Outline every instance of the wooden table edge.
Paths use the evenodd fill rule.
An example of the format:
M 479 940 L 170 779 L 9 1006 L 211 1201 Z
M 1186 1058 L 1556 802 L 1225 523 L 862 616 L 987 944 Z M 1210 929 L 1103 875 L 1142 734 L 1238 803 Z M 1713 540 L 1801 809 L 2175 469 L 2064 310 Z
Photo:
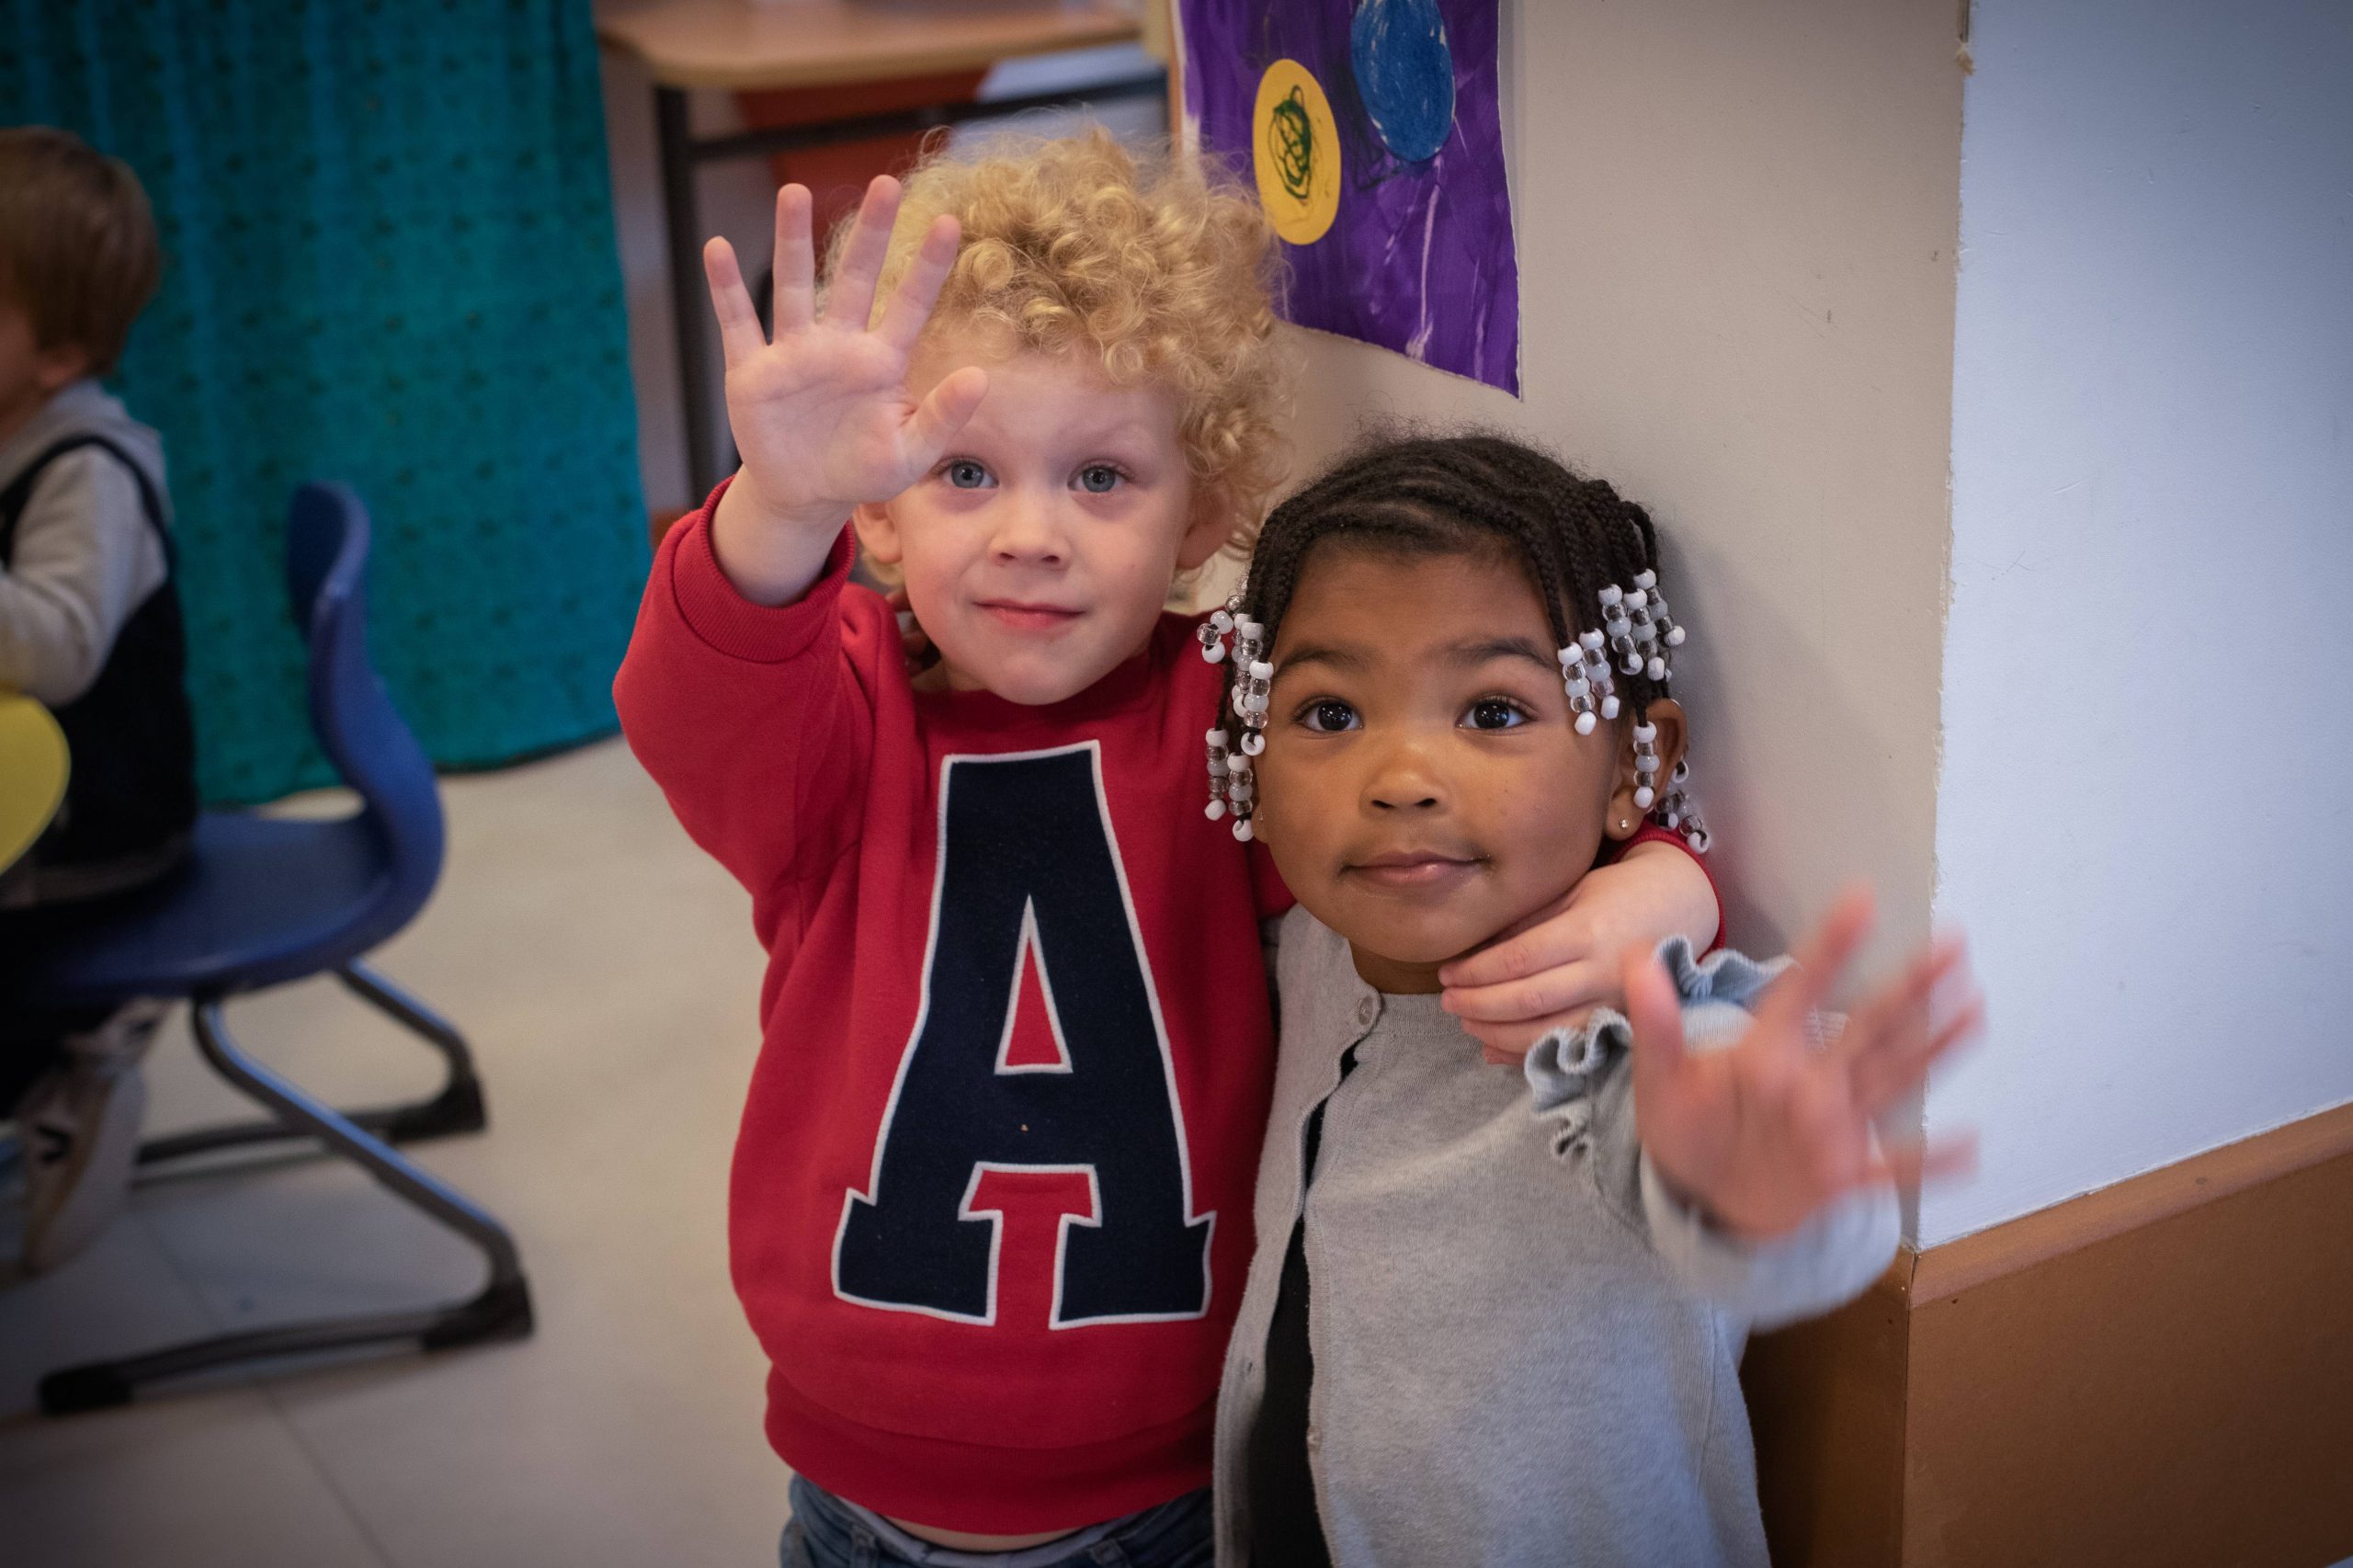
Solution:
M 750 91 L 837 85 L 986 68 L 1002 60 L 1137 41 L 1143 36 L 1140 22 L 1107 15 L 1096 26 L 1068 26 L 1030 38 L 988 43 L 952 42 L 883 55 L 789 62 L 735 63 L 704 55 L 673 56 L 647 48 L 622 19 L 598 18 L 595 26 L 598 41 L 639 60 L 658 87 Z

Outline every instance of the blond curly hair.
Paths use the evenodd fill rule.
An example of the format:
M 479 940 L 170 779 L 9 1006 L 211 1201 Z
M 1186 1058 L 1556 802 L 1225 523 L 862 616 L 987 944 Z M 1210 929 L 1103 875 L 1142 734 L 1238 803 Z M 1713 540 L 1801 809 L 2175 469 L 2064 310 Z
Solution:
M 926 331 L 969 326 L 1006 333 L 1020 350 L 1091 353 L 1119 386 L 1155 378 L 1177 393 L 1179 437 L 1199 504 L 1224 507 L 1233 518 L 1224 549 L 1245 555 L 1287 464 L 1288 366 L 1276 336 L 1272 297 L 1280 264 L 1260 204 L 1241 187 L 1162 149 L 1131 149 L 1099 127 L 1066 138 L 996 137 L 970 152 L 936 143 L 908 175 L 877 299 L 878 314 L 934 219 L 952 213 L 961 224 L 961 250 Z M 851 224 L 846 221 L 832 238 L 827 272 L 836 267 Z

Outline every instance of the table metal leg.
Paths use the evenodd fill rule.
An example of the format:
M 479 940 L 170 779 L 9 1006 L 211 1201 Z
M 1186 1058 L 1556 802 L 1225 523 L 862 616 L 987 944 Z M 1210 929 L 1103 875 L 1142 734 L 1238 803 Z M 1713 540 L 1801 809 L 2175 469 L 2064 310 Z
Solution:
M 655 106 L 661 174 L 667 233 L 685 442 L 684 464 L 688 484 L 688 506 L 699 506 L 718 481 L 713 452 L 715 426 L 711 401 L 719 378 L 700 257 L 702 238 L 695 183 L 695 165 L 686 91 L 676 87 L 656 86 Z

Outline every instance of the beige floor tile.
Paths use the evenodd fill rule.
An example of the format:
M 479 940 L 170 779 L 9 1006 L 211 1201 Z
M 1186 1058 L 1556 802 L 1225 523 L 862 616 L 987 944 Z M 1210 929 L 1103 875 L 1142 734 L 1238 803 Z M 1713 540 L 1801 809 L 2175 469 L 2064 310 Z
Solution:
M 199 1295 L 175 1271 L 142 1208 L 112 1226 L 55 1274 L 33 1284 L 18 1284 L 12 1271 L 0 1285 L 0 1421 L 24 1415 L 34 1410 L 36 1383 L 45 1372 L 209 1332 L 211 1324 Z M 0 1443 L 0 1471 L 39 1451 L 37 1441 Z M 0 1254 L 13 1259 L 17 1250 L 17 1214 L 11 1209 Z
M 173 1568 L 252 1568 L 263 1564 L 326 1568 L 390 1568 L 319 1467 L 260 1395 L 237 1392 L 52 1424 L 20 1415 L 0 1424 L 0 1559 L 28 1568 L 119 1568 L 168 1563 Z

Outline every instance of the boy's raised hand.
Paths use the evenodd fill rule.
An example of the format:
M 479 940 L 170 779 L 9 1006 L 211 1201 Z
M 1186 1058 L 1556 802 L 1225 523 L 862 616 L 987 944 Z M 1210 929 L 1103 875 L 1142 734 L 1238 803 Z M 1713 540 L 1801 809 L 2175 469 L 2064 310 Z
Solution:
M 1819 1051 L 1809 1044 L 1808 1020 L 1860 945 L 1872 919 L 1869 894 L 1853 891 L 1838 901 L 1793 969 L 1776 981 L 1741 1040 L 1722 1050 L 1687 1054 L 1675 988 L 1654 956 L 1628 954 L 1623 975 L 1633 1037 L 1633 1093 L 1642 1144 L 1669 1187 L 1707 1212 L 1720 1228 L 1742 1240 L 1764 1241 L 1792 1232 L 1822 1208 L 1857 1188 L 1963 1169 L 1972 1157 L 1969 1141 L 1875 1151 L 1872 1120 L 1922 1080 L 1930 1065 L 1981 1028 L 1984 1008 L 1972 985 L 1941 1024 L 1931 1025 L 1931 994 L 1951 976 L 1965 976 L 1963 949 L 1949 937 L 1931 944 L 1899 976 L 1855 1008 L 1838 1038 Z
M 789 184 L 778 193 L 772 339 L 763 333 L 731 245 L 715 237 L 704 247 L 705 268 L 722 341 L 729 419 L 743 467 L 722 504 L 717 541 L 722 563 L 747 597 L 771 603 L 797 597 L 814 579 L 838 529 L 858 504 L 889 500 L 925 476 L 977 407 L 988 386 L 984 370 L 961 368 L 916 401 L 907 388 L 909 359 L 956 257 L 960 228 L 945 215 L 929 229 L 879 320 L 870 322 L 900 197 L 898 182 L 883 176 L 870 186 L 821 312 L 817 309 L 811 196 L 803 187 Z

